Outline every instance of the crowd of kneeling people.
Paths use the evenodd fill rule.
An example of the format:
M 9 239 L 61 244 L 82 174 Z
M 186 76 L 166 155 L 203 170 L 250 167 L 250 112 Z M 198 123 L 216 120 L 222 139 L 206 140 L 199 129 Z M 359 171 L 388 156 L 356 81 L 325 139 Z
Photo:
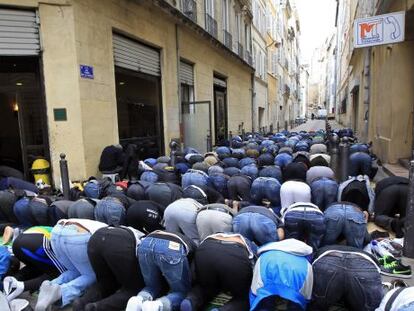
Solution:
M 290 133 L 286 131 L 269 136 L 249 135 L 244 142 L 238 135 L 205 155 L 190 147 L 176 154 L 173 167 L 169 156 L 145 159 L 139 163 L 137 180 L 113 182 L 107 179 L 92 179 L 71 189 L 71 200 L 43 194 L 31 183 L 11 177 L 0 181 L 0 214 L 4 246 L 0 250 L 0 273 L 3 279 L 3 293 L 0 297 L 0 310 L 24 310 L 29 304 L 20 298 L 22 293 L 39 291 L 35 311 L 71 305 L 73 310 L 181 311 L 204 310 L 219 293 L 226 293 L 231 297 L 221 305 L 213 305 L 213 309 L 223 311 L 274 310 L 281 301 L 290 310 L 327 310 L 338 303 L 350 310 L 414 310 L 414 288 L 406 286 L 400 279 L 411 277 L 411 268 L 400 261 L 408 183 L 407 179 L 395 177 L 384 178 L 373 190 L 370 181 L 374 176 L 369 146 L 358 143 L 352 144 L 349 161 L 349 179 L 338 184 L 331 166 L 325 131 Z M 107 146 L 100 160 L 117 166 L 118 146 Z M 370 219 L 388 231 L 367 233 L 367 224 Z M 388 284 L 388 294 L 382 284 L 381 273 L 392 276 L 400 281 Z M 349 130 L 340 130 L 330 135 L 353 136 Z M 397 239 L 388 239 L 387 232 L 394 232 Z

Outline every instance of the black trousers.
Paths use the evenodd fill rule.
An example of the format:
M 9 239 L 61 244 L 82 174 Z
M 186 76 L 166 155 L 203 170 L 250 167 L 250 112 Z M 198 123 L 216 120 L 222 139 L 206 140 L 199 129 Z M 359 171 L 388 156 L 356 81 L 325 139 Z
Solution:
M 137 294 L 144 286 L 144 284 L 136 254 L 136 240 L 131 230 L 121 227 L 116 228 L 112 227 L 108 227 L 100 229 L 93 234 L 88 243 L 88 255 L 98 281 L 90 288 L 81 299 L 86 304 L 92 302 L 97 302 L 97 310 L 102 310 L 107 311 L 114 310 L 121 310 L 125 309 L 129 298 Z
M 246 248 L 240 244 L 211 239 L 207 239 L 197 249 L 195 255 L 195 265 L 197 284 L 192 290 L 189 296 L 195 305 L 199 306 L 210 302 L 215 296 L 221 292 L 229 293 L 233 298 L 220 309 L 222 311 L 240 311 L 249 310 L 249 291 L 252 279 L 252 267 L 248 256 L 248 252 Z
M 40 233 L 32 233 L 28 234 L 22 233 L 17 237 L 12 246 L 15 257 L 20 261 L 26 265 L 13 276 L 20 281 L 24 281 L 25 290 L 34 291 L 38 290 L 41 284 L 45 280 L 51 280 L 59 276 L 60 272 L 46 254 L 43 249 L 43 243 L 44 235 Z

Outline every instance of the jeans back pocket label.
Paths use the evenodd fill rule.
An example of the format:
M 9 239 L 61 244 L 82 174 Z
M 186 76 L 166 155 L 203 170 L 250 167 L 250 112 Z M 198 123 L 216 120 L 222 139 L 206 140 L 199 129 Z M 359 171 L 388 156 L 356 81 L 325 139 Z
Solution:
M 169 249 L 177 251 L 180 250 L 180 244 L 176 242 L 172 241 L 170 241 L 168 247 Z

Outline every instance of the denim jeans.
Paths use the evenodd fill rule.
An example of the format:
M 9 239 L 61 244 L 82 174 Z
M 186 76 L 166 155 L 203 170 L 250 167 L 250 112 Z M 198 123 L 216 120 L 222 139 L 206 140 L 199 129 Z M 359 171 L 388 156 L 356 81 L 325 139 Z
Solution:
M 325 233 L 324 215 L 312 209 L 306 209 L 306 207 L 303 207 L 303 211 L 295 210 L 289 211 L 285 214 L 284 219 L 285 226 L 286 238 L 292 238 L 303 241 L 312 247 L 316 251 L 319 247 Z
M 95 220 L 95 216 L 94 213 L 95 207 L 92 203 L 85 199 L 79 199 L 70 206 L 68 210 L 68 217 L 71 218 L 81 218 L 86 219 Z
M 310 148 L 308 144 L 304 141 L 299 141 L 294 147 L 295 152 L 302 151 L 307 151 L 305 152 L 309 151 L 309 147 Z
M 74 225 L 67 225 L 65 226 L 58 224 L 52 229 L 51 238 L 51 244 L 54 252 L 59 261 L 67 270 L 51 282 L 60 285 L 62 297 L 62 306 L 65 306 L 69 304 L 74 300 L 82 295 L 89 286 L 96 282 L 96 277 L 88 257 L 87 250 L 88 242 L 91 236 L 90 232 L 78 232 L 78 227 Z
M 253 180 L 257 178 L 259 174 L 259 171 L 257 166 L 255 165 L 257 164 L 252 164 L 245 166 L 242 168 L 241 169 L 241 173 L 245 175 L 250 177 Z
M 314 283 L 312 297 L 312 303 L 309 309 L 313 311 L 324 311 L 328 309 L 339 302 L 343 302 L 348 306 L 350 310 L 360 310 L 373 311 L 379 306 L 383 294 L 382 289 L 381 276 L 374 264 L 366 259 L 358 255 L 346 253 L 335 256 L 329 254 L 315 261 L 313 265 Z
M 99 199 L 101 195 L 101 188 L 99 182 L 96 180 L 90 180 L 84 187 L 84 192 L 87 198 Z
M 156 183 L 158 180 L 158 175 L 153 171 L 146 171 L 141 174 L 140 179 L 142 181 L 153 183 Z
M 137 253 L 142 274 L 146 285 L 138 295 L 145 297 L 149 294 L 154 300 L 161 295 L 164 285 L 164 281 L 167 282 L 170 290 L 168 294 L 160 299 L 163 303 L 166 302 L 168 307 L 163 308 L 164 311 L 174 311 L 179 309 L 181 303 L 191 288 L 191 273 L 184 246 L 168 240 L 150 237 L 146 237 L 142 241 L 138 248 Z
M 350 154 L 358 152 L 362 152 L 367 153 L 369 152 L 369 147 L 365 144 L 358 143 L 350 146 Z
M 126 214 L 126 210 L 124 206 L 118 199 L 110 197 L 106 197 L 99 201 L 96 206 L 94 211 L 95 219 L 96 220 L 113 226 L 117 226 L 125 224 Z
M 242 159 L 239 162 L 239 168 L 241 169 L 246 166 L 248 165 L 255 164 L 256 164 L 256 161 L 252 158 L 247 157 Z
M 337 200 L 338 185 L 336 181 L 329 178 L 323 177 L 324 178 L 317 179 L 312 182 L 310 186 L 311 188 L 312 199 L 312 203 L 316 205 L 323 211 L 332 203 L 333 203 Z
M 371 174 L 372 161 L 371 156 L 366 153 L 362 152 L 357 152 L 352 154 L 351 154 L 349 158 L 349 164 L 348 175 L 351 176 L 365 175 L 370 176 Z
M 250 194 L 251 192 L 251 203 L 258 205 L 262 205 L 263 198 L 270 201 L 273 207 L 280 207 L 280 190 L 281 186 L 278 180 L 274 178 L 268 177 L 260 177 L 256 179 L 252 184 Z
M 277 166 L 278 166 L 283 169 L 286 166 L 290 163 L 291 163 L 293 159 L 291 155 L 286 153 L 280 153 L 282 154 L 278 154 L 275 158 L 275 162 L 273 163 Z
M 233 218 L 233 232 L 238 233 L 242 235 L 259 246 L 266 244 L 266 243 L 279 241 L 279 237 L 277 231 L 277 227 L 276 223 L 269 218 L 265 216 L 258 213 L 243 213 L 238 215 Z
M 210 175 L 210 181 L 215 189 L 226 198 L 228 197 L 228 194 L 227 183 L 229 179 L 229 177 L 224 174 L 220 173 L 215 173 Z
M 364 240 L 367 229 L 367 222 L 363 213 L 363 212 L 353 205 L 341 203 L 335 203 L 326 208 L 325 215 L 326 233 L 324 238 L 323 245 L 333 245 L 337 243 L 338 237 L 342 234 L 345 238 L 348 246 L 356 247 L 362 249 L 364 245 Z
M 30 198 L 24 197 L 17 201 L 16 201 L 13 207 L 13 211 L 18 221 L 18 223 L 24 227 L 29 227 L 34 225 L 35 221 L 32 216 L 29 206 L 30 202 Z
M 282 172 L 280 168 L 280 167 L 273 165 L 269 166 L 266 166 L 262 168 L 259 172 L 259 177 L 271 177 L 277 179 L 281 184 L 283 181 Z
M 239 160 L 235 158 L 231 157 L 230 157 L 223 159 L 223 163 L 224 163 L 226 167 L 237 167 L 238 169 L 239 165 Z
M 183 189 L 191 185 L 200 186 L 208 186 L 209 184 L 209 176 L 205 173 L 201 171 L 190 169 L 182 176 L 182 187 Z

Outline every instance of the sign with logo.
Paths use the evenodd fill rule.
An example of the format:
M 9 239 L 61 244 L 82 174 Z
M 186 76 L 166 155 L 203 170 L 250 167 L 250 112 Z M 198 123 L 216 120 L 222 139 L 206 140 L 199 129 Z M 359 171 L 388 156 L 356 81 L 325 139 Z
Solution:
M 358 48 L 402 42 L 404 41 L 405 21 L 405 12 L 395 12 L 390 14 L 381 15 L 365 18 L 356 19 L 354 25 L 354 35 L 355 39 L 353 47 Z
M 94 75 L 93 68 L 92 66 L 84 65 L 80 65 L 80 74 L 81 78 L 94 79 Z

